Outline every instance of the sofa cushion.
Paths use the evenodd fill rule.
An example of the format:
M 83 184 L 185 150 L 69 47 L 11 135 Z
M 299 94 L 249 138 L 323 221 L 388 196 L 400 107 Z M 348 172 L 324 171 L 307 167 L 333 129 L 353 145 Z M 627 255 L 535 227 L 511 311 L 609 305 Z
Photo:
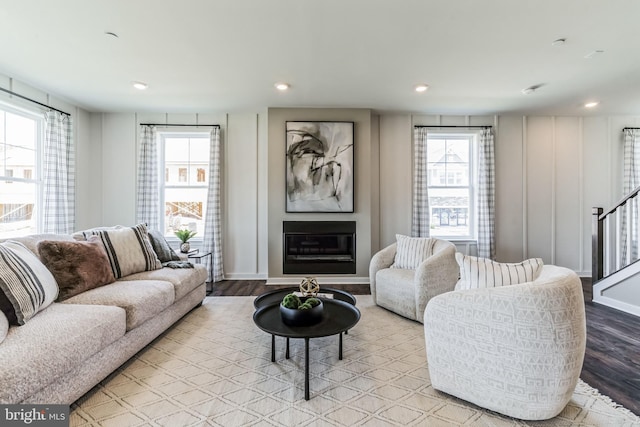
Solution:
M 148 230 L 148 234 L 152 247 L 161 263 L 172 261 L 180 261 L 180 258 L 170 246 L 160 231 L 156 230 Z
M 7 318 L 10 324 L 17 325 L 23 325 L 39 311 L 45 308 L 55 300 L 58 294 L 58 286 L 53 276 L 37 257 L 24 244 L 14 241 L 7 241 L 0 244 L 0 309 Z
M 78 241 L 86 241 L 86 235 L 91 235 L 93 231 L 111 230 L 120 229 L 125 227 L 117 224 L 116 226 L 102 226 L 74 232 L 70 235 L 71 239 Z
M 536 258 L 528 259 L 519 263 L 500 263 L 487 259 L 464 255 L 461 253 L 456 253 L 456 260 L 460 268 L 460 279 L 456 285 L 455 290 L 467 289 L 488 288 L 530 282 L 538 278 L 543 266 L 543 262 L 541 258 Z
M 88 241 L 57 241 L 43 240 L 38 245 L 38 251 L 43 262 L 53 275 L 58 283 L 59 293 L 58 300 L 62 301 L 87 290 L 111 283 L 115 281 L 113 273 L 103 245 L 96 236 L 91 236 Z
M 21 243 L 25 246 L 33 253 L 37 256 L 39 255 L 37 248 L 38 243 L 43 240 L 60 241 L 71 241 L 75 240 L 69 235 L 61 234 L 54 234 L 46 233 L 44 234 L 36 234 L 25 236 L 17 237 L 4 240 L 6 241 L 10 240 L 12 241 L 16 241 Z
M 118 307 L 75 305 L 53 303 L 23 326 L 10 328 L 8 335 L 0 347 L 0 403 L 18 402 L 35 393 L 123 336 L 125 332 L 125 311 Z
M 76 304 L 99 305 L 116 306 L 124 309 L 126 313 L 126 328 L 128 332 L 156 315 L 171 305 L 174 301 L 174 287 L 171 283 L 164 281 L 137 280 L 139 281 L 121 281 L 89 290 L 65 300 L 63 304 Z
M 128 276 L 122 280 L 132 281 L 135 280 L 158 280 L 167 281 L 173 284 L 175 291 L 175 301 L 179 300 L 207 280 L 207 271 L 204 265 L 195 264 L 193 269 L 181 269 L 163 268 L 159 270 L 138 273 Z
M 399 234 L 396 234 L 396 238 L 397 242 L 395 258 L 391 268 L 410 269 L 417 269 L 418 267 L 424 260 L 433 255 L 433 250 L 436 240 L 429 238 L 411 237 Z
M 115 277 L 121 278 L 134 273 L 162 268 L 161 264 L 157 257 L 149 240 L 146 225 L 139 224 L 133 227 L 124 227 L 108 230 L 91 230 L 83 232 L 86 240 L 92 235 L 98 236 L 103 243 Z

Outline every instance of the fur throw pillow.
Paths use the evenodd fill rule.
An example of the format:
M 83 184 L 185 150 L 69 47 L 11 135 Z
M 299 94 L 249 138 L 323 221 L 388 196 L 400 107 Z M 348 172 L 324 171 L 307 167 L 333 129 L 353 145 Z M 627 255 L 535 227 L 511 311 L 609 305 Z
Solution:
M 56 279 L 59 287 L 58 301 L 62 301 L 85 291 L 114 282 L 115 279 L 103 245 L 96 236 L 91 236 L 88 241 L 55 241 L 43 240 L 38 245 L 38 250 L 42 261 Z

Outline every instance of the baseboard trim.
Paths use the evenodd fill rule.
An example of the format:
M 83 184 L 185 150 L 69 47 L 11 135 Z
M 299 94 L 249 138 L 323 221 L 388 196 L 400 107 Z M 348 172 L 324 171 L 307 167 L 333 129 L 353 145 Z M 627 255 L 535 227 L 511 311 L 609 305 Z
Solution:
M 640 317 L 640 307 L 607 297 L 594 293 L 592 301 L 597 304 L 603 305 L 608 307 L 616 309 L 635 316 Z
M 224 280 L 265 280 L 267 279 L 267 275 L 262 273 L 232 273 L 228 274 L 224 274 Z
M 329 276 L 315 276 L 320 286 L 327 285 L 350 284 L 356 284 L 369 285 L 369 277 L 341 277 L 337 276 L 333 277 Z M 298 285 L 303 280 L 305 276 L 293 276 L 291 277 L 273 277 L 267 278 L 266 285 Z

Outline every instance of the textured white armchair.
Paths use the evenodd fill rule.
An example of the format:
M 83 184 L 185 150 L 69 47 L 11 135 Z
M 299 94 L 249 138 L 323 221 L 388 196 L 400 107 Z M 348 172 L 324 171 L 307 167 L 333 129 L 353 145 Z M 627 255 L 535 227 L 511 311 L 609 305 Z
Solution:
M 395 243 L 381 250 L 372 257 L 369 268 L 370 286 L 373 301 L 378 305 L 410 319 L 422 322 L 425 308 L 429 300 L 436 295 L 453 290 L 459 276 L 459 268 L 455 258 L 456 247 L 450 242 L 434 238 L 433 255 L 422 261 L 416 269 L 390 268 L 394 261 L 396 253 L 397 244 Z
M 580 375 L 585 351 L 586 335 L 584 302 L 581 281 L 573 271 L 558 266 L 546 265 L 537 279 L 527 283 L 491 288 L 460 290 L 440 295 L 431 299 L 424 314 L 424 325 L 428 366 L 432 387 L 485 408 L 512 417 L 527 420 L 541 420 L 551 418 L 559 414 L 570 400 Z

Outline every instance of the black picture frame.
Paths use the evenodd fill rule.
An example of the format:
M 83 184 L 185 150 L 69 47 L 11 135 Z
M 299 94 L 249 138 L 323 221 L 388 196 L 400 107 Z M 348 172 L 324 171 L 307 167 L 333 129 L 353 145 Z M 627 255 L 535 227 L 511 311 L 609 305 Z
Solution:
M 309 213 L 354 213 L 354 137 L 355 123 L 346 121 L 286 121 L 286 169 L 285 174 L 286 212 Z

